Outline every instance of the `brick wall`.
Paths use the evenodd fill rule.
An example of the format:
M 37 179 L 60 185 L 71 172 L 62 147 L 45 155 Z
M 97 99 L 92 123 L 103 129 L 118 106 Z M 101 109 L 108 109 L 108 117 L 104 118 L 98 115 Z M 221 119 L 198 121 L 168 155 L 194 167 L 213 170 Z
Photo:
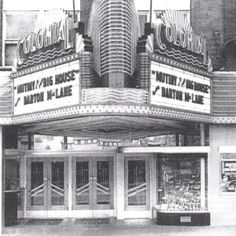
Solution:
M 224 5 L 224 9 L 225 25 L 225 42 L 230 41 L 228 40 L 236 39 L 236 1 L 234 0 L 223 0 Z
M 221 70 L 230 70 L 235 71 L 236 69 L 235 63 L 236 57 L 234 50 L 229 50 L 225 47 L 228 42 L 236 39 L 236 1 L 234 0 L 191 0 L 191 23 L 194 30 L 196 32 L 202 36 L 207 38 L 207 46 L 210 56 L 212 60 L 214 69 L 217 70 L 221 68 Z
M 195 32 L 199 34 L 207 39 L 207 46 L 209 53 L 210 57 L 211 57 L 214 69 L 221 67 L 222 63 L 222 51 L 224 43 L 224 13 L 223 9 L 224 7 L 223 0 L 191 0 L 190 10 L 191 12 L 191 24 Z
M 88 23 L 89 19 L 89 15 L 91 7 L 93 0 L 80 0 L 80 21 L 84 23 L 85 25 L 85 34 L 87 34 Z

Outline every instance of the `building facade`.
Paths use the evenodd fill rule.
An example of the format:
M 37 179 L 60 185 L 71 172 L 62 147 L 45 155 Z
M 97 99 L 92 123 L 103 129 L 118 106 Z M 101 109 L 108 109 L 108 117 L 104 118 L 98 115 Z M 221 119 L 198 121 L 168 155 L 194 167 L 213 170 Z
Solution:
M 216 112 L 220 105 L 220 86 L 222 74 L 231 82 L 231 73 L 215 72 L 213 78 L 211 62 L 207 53 L 207 41 L 201 35 L 195 24 L 193 30 L 184 13 L 173 11 L 158 12 L 157 18 L 151 23 L 140 25 L 144 20 L 138 17 L 132 0 L 126 1 L 81 1 L 81 21 L 77 22 L 65 13 L 60 20 L 49 25 L 21 36 L 14 47 L 17 60 L 15 69 L 7 79 L 9 91 L 1 84 L 11 101 L 7 113 L 0 116 L 4 140 L 2 152 L 4 163 L 4 179 L 3 191 L 17 193 L 18 201 L 18 217 L 23 218 L 105 218 L 114 217 L 118 220 L 133 218 L 157 218 L 158 224 L 201 225 L 218 224 L 223 211 L 227 220 L 221 224 L 233 223 L 234 215 L 223 209 L 229 198 L 232 200 L 229 209 L 234 203 L 234 173 L 235 166 L 233 150 L 234 126 L 231 120 L 230 126 L 224 125 L 224 118 L 228 122 L 232 117 L 223 117 Z M 200 4 L 192 2 L 193 9 Z M 209 53 L 215 59 L 212 48 Z M 228 83 L 224 83 L 230 89 L 234 89 Z M 226 139 L 222 132 L 229 133 Z M 212 171 L 213 167 L 219 171 Z
M 234 89 L 235 79 L 235 35 L 236 33 L 234 25 L 235 19 L 234 11 L 236 6 L 235 1 L 199 1 L 191 0 L 191 18 L 193 28 L 203 36 L 207 37 L 207 45 L 214 69 L 214 74 L 212 86 L 213 95 L 212 96 L 212 114 L 215 120 L 214 124 L 210 125 L 210 143 L 211 151 L 209 164 L 213 170 L 209 172 L 209 180 L 212 184 L 209 189 L 209 197 L 212 199 L 208 206 L 213 210 L 211 215 L 213 224 L 234 224 L 236 218 L 235 211 L 236 204 L 235 199 L 235 193 L 234 188 L 230 189 L 224 188 L 225 183 L 229 183 L 234 182 L 235 176 L 235 171 L 233 167 L 235 160 L 235 144 L 234 140 L 235 130 L 235 101 L 234 97 L 235 93 Z

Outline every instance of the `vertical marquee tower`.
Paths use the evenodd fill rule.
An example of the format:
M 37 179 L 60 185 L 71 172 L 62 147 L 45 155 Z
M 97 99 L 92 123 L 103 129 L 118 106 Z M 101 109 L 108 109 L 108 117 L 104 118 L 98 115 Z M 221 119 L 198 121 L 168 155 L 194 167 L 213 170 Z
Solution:
M 0 1 L 0 34 L 2 35 L 2 28 L 3 24 L 2 19 L 3 21 L 3 1 Z M 2 66 L 2 37 L 0 39 L 0 56 L 1 54 L 0 61 L 0 66 Z
M 103 86 L 108 87 L 128 87 L 132 76 L 135 70 L 136 49 L 136 45 L 139 35 L 139 30 L 138 19 L 134 5 L 134 0 L 94 0 L 91 7 L 88 25 L 88 35 L 92 38 L 94 45 L 94 50 L 95 70 L 101 78 Z

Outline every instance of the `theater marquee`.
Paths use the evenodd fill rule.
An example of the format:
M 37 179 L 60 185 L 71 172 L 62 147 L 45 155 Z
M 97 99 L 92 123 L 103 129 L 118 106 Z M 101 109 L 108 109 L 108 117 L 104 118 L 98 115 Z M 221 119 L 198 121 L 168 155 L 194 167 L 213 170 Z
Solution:
M 14 115 L 19 115 L 23 114 L 30 113 L 52 109 L 79 104 L 80 91 L 79 84 L 80 70 L 79 64 L 79 60 L 74 61 L 60 65 L 40 71 L 25 75 L 14 79 Z
M 151 63 L 151 105 L 157 105 L 180 109 L 203 113 L 210 113 L 210 78 L 209 78 L 170 66 L 153 61 Z

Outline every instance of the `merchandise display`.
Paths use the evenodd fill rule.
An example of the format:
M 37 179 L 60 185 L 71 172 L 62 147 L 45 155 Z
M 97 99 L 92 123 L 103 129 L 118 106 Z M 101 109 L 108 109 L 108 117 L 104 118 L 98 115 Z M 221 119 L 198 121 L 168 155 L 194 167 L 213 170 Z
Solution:
M 160 206 L 160 210 L 167 211 L 199 211 L 205 209 L 201 209 L 201 190 L 200 167 L 200 159 L 180 158 L 159 158 L 158 161 L 158 205 Z

